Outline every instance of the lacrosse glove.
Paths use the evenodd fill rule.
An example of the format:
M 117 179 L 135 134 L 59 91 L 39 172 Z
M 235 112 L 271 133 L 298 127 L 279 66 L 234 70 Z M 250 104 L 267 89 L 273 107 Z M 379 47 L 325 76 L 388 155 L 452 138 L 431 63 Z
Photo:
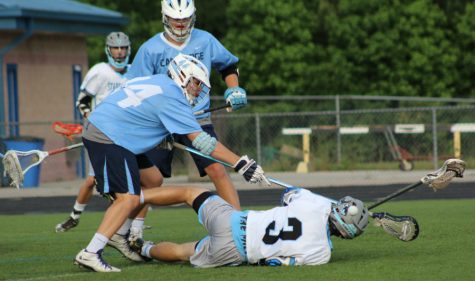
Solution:
M 226 103 L 231 105 L 231 109 L 228 109 L 228 111 L 236 110 L 245 107 L 247 103 L 247 99 L 246 92 L 243 88 L 239 87 L 233 87 L 227 89 L 224 94 L 224 98 L 226 99 Z
M 234 170 L 243 176 L 246 181 L 252 183 L 263 183 L 268 186 L 271 185 L 268 179 L 265 177 L 264 172 L 260 166 L 254 161 L 256 160 L 250 159 L 247 155 L 243 155 L 233 166 Z

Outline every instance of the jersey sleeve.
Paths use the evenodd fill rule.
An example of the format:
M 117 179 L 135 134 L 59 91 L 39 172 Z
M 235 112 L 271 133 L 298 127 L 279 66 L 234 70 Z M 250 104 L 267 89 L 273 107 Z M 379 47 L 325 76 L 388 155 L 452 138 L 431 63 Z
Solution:
M 125 76 L 128 79 L 132 79 L 138 77 L 148 76 L 156 74 L 154 68 L 153 63 L 153 59 L 146 45 L 142 45 L 139 49 L 135 56 L 133 61 Z
M 215 37 L 211 35 L 211 41 L 210 39 L 211 49 L 211 57 L 212 67 L 217 70 L 221 71 L 230 66 L 230 65 L 237 64 L 239 60 L 239 59 L 226 49 Z
M 100 72 L 97 65 L 95 65 L 89 70 L 84 79 L 80 87 L 80 90 L 84 92 L 88 95 L 92 97 L 96 96 L 98 94 L 103 83 L 105 83 L 101 77 Z

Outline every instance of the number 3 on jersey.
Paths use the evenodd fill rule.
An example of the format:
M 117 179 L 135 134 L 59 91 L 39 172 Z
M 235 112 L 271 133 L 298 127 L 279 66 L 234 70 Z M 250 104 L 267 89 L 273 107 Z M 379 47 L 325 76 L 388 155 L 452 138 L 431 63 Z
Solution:
M 279 239 L 284 240 L 297 240 L 302 234 L 302 225 L 301 221 L 296 218 L 288 218 L 287 225 L 282 228 L 278 233 L 276 229 L 276 222 L 272 221 L 266 228 L 266 233 L 262 240 L 265 244 L 270 245 L 276 243 Z
M 132 106 L 136 107 L 141 105 L 142 101 L 153 96 L 163 93 L 163 89 L 159 86 L 148 84 L 143 84 L 141 85 L 129 85 L 123 89 L 124 93 L 128 96 L 126 98 L 118 102 L 118 105 L 123 108 L 131 107 Z

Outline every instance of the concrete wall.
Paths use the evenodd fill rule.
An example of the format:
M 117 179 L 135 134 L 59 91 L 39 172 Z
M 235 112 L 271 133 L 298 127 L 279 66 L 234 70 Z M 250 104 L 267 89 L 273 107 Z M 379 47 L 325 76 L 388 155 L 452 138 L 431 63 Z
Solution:
M 61 147 L 65 145 L 65 139 L 51 130 L 52 121 L 64 120 L 73 120 L 74 116 L 73 85 L 73 65 L 79 65 L 82 69 L 82 78 L 88 70 L 88 62 L 85 36 L 69 35 L 55 33 L 47 34 L 34 34 L 27 40 L 6 54 L 4 58 L 4 78 L 6 74 L 6 64 L 13 63 L 17 65 L 18 75 L 19 119 L 20 123 L 20 135 L 25 136 L 33 136 L 45 139 L 45 150 Z M 41 170 L 41 182 L 70 179 L 75 178 L 75 165 L 66 165 L 66 156 L 65 153 L 47 158 L 43 163 Z M 0 37 L 0 47 L 4 46 L 19 34 L 2 31 Z M 4 92 L 7 97 L 7 83 L 4 79 Z M 6 117 L 8 115 L 8 108 L 5 104 Z

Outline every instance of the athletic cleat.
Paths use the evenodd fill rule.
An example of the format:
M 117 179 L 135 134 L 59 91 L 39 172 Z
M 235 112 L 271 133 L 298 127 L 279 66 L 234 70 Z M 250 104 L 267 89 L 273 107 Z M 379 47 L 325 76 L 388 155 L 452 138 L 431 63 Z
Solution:
M 129 245 L 129 243 L 126 236 L 122 235 L 120 235 L 116 233 L 110 239 L 107 244 L 112 247 L 119 251 L 122 255 L 130 260 L 137 262 L 141 262 L 145 260 L 138 254 L 134 251 L 133 251 Z
M 70 216 L 67 220 L 62 223 L 56 225 L 55 230 L 57 232 L 65 232 L 75 227 L 79 224 L 79 219 L 75 219 L 71 217 Z
M 150 245 L 154 245 L 155 244 L 151 241 L 144 241 L 143 239 L 139 238 L 135 240 L 129 242 L 131 249 L 141 256 L 145 261 L 151 261 L 152 259 L 148 257 L 142 255 L 142 249 Z
M 91 270 L 97 272 L 121 272 L 120 268 L 113 267 L 103 260 L 102 255 L 102 249 L 97 253 L 92 253 L 88 252 L 84 249 L 79 252 L 75 258 L 74 263 L 75 264 L 80 266 Z

